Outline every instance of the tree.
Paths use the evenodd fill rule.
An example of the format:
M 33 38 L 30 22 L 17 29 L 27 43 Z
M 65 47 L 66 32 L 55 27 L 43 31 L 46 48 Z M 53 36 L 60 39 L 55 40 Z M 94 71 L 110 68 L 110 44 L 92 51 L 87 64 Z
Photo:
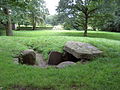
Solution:
M 42 23 L 43 23 L 47 14 L 49 13 L 47 8 L 46 8 L 44 0 L 32 0 L 27 7 L 27 13 L 31 23 L 31 25 L 34 27 L 31 29 L 35 30 L 36 28 L 36 24 L 39 23 L 37 24 Z
M 110 12 L 112 16 L 112 17 L 109 21 L 108 19 L 104 26 L 104 30 L 114 32 L 120 32 L 120 5 L 119 7 L 120 1 L 118 0 L 114 0 L 110 5 L 109 3 L 110 8 Z
M 53 26 L 58 25 L 60 23 L 58 19 L 58 15 L 49 15 L 47 16 L 45 22 L 46 20 L 46 24 L 49 24 Z
M 12 11 L 15 11 L 16 9 L 16 7 L 21 7 L 22 9 L 23 5 L 25 8 L 26 2 L 29 2 L 26 0 L 1 0 L 0 3 L 0 14 L 1 14 L 0 18 L 0 22 L 5 28 L 7 37 L 8 36 L 12 36 L 13 35 L 12 28 L 12 18 L 11 17 Z
M 84 31 L 84 36 L 87 36 L 87 32 L 90 18 L 93 18 L 96 13 L 101 7 L 102 6 L 104 5 L 105 1 L 106 0 L 60 0 L 59 5 L 57 9 L 57 10 L 59 14 L 62 13 L 66 13 L 67 15 L 67 17 L 71 17 L 72 19 L 74 17 L 75 22 L 74 22 L 75 24 L 80 26 L 83 27 Z
M 31 24 L 33 25 L 33 29 L 37 28 L 36 27 L 36 23 L 43 22 L 43 21 L 45 18 L 45 16 L 48 12 L 47 7 L 46 9 L 44 0 L 1 0 L 0 3 L 0 24 L 1 24 L 5 27 L 6 33 L 7 36 L 11 36 L 13 35 L 12 28 L 12 24 L 15 25 L 13 24 L 18 23 L 19 26 L 21 23 L 24 24 L 31 22 L 32 22 Z
M 3 26 L 4 24 L 4 26 L 6 30 L 6 35 L 8 36 L 12 36 L 13 35 L 11 26 L 11 22 L 10 9 L 9 8 L 4 6 L 0 6 L 0 10 L 1 8 L 0 12 L 2 15 L 4 19 L 3 21 L 1 16 L 1 18 L 0 22 Z

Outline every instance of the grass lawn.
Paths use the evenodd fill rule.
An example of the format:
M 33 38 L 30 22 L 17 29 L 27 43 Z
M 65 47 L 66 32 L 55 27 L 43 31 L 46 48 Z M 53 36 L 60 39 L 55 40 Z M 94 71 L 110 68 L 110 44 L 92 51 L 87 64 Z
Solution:
M 0 88 L 3 88 L 3 90 L 23 90 L 21 89 L 28 90 L 120 90 L 120 33 L 104 32 L 96 32 L 92 31 L 88 32 L 88 37 L 84 37 L 82 36 L 83 32 L 75 31 L 52 31 L 48 30 L 50 31 L 14 31 L 14 35 L 13 37 L 1 36 L 0 39 Z M 20 51 L 30 48 L 34 49 L 43 54 L 46 61 L 48 57 L 48 53 L 53 50 L 62 52 L 63 47 L 66 41 L 77 41 L 86 42 L 91 44 L 97 47 L 104 52 L 102 56 L 98 57 L 86 64 L 81 64 L 79 63 L 73 66 L 62 69 L 56 69 L 52 67 L 46 68 L 46 69 L 35 67 L 23 65 L 18 65 L 14 64 L 13 60 L 13 56 L 15 56 L 20 53 Z

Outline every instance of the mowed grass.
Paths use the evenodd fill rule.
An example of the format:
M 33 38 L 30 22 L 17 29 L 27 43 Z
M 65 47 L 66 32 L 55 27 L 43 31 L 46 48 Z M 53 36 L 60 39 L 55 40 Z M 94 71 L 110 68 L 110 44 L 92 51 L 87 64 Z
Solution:
M 28 90 L 119 90 L 120 88 L 120 33 L 104 32 L 94 32 L 92 31 L 88 32 L 88 37 L 83 37 L 83 32 L 75 31 L 52 31 L 48 30 L 50 31 L 16 31 L 14 32 L 15 36 L 11 37 L 1 36 L 0 39 L 0 89 L 2 86 L 3 90 L 18 90 L 21 88 Z M 13 59 L 13 57 L 20 53 L 23 50 L 30 48 L 34 49 L 43 54 L 45 59 L 47 60 L 48 58 L 48 53 L 51 51 L 58 51 L 62 52 L 63 51 L 64 43 L 68 41 L 77 41 L 89 43 L 95 46 L 104 52 L 103 55 L 96 58 L 85 64 L 83 64 L 77 63 L 76 65 L 62 69 L 57 69 L 53 67 L 45 68 L 46 69 L 30 66 L 22 65 L 18 65 L 14 64 Z

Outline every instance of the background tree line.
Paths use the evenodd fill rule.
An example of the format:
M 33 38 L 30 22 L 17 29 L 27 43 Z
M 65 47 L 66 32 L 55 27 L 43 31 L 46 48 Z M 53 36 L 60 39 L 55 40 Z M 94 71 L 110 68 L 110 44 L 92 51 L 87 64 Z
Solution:
M 18 24 L 18 30 L 22 24 L 26 26 L 31 25 L 33 30 L 35 30 L 37 25 L 44 23 L 54 25 L 62 24 L 64 27 L 64 28 L 69 30 L 72 29 L 80 30 L 84 30 L 84 36 L 87 36 L 87 32 L 89 27 L 96 31 L 97 30 L 101 30 L 115 32 L 120 32 L 120 8 L 119 3 L 120 5 L 120 0 L 60 0 L 57 9 L 56 9 L 58 13 L 57 15 L 47 16 L 49 13 L 48 9 L 46 7 L 45 1 L 43 0 L 0 0 L 0 27 L 1 27 L 5 28 L 7 37 L 8 36 L 12 36 L 13 34 L 12 30 L 16 29 L 15 28 L 15 24 Z
M 0 0 L 0 25 L 4 27 L 6 31 L 6 35 L 8 36 L 12 36 L 13 34 L 12 29 L 15 29 L 15 24 L 18 24 L 19 28 L 20 26 L 21 25 L 32 25 L 33 28 L 31 29 L 35 30 L 37 24 L 43 23 L 47 14 L 49 13 L 44 0 Z

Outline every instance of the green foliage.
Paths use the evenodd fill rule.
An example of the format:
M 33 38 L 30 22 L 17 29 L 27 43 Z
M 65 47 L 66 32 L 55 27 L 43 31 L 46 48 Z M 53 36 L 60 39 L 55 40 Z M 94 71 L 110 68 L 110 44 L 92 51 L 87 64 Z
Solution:
M 30 22 L 33 27 L 34 30 L 36 28 L 36 24 L 38 24 L 43 23 L 45 19 L 47 14 L 48 14 L 48 10 L 45 5 L 45 1 L 43 0 L 34 0 L 30 1 L 30 2 L 27 7 L 27 11 L 26 12 L 30 21 Z
M 47 16 L 45 22 L 47 23 L 45 24 L 49 24 L 53 26 L 54 26 L 59 24 L 58 15 L 51 15 Z
M 1 0 L 0 3 L 0 25 L 1 23 L 4 27 L 6 31 L 6 35 L 9 36 L 13 36 L 12 27 L 11 27 L 13 22 L 14 23 L 15 23 L 15 19 L 13 18 L 15 18 L 13 12 L 15 13 L 16 12 L 20 10 L 20 8 L 24 9 L 23 8 L 25 9 L 28 2 L 29 1 L 23 0 Z
M 3 30 L 0 29 L 0 36 L 3 35 Z
M 103 30 L 107 31 L 116 32 L 120 32 L 120 15 L 119 10 L 120 12 L 120 7 L 118 7 L 116 6 L 114 11 L 113 12 L 112 10 L 113 14 L 112 16 L 114 17 L 109 20 L 108 19 L 105 25 L 104 24 L 104 29 Z M 117 7 L 117 8 L 116 9 L 116 7 Z
M 61 13 L 66 13 L 66 17 L 68 17 L 67 21 L 65 22 L 67 23 L 76 29 L 83 28 L 83 29 L 85 32 L 84 31 L 84 36 L 87 36 L 87 32 L 89 23 L 89 19 L 93 17 L 94 17 L 95 14 L 97 10 L 101 8 L 102 4 L 103 6 L 105 2 L 104 0 L 74 0 L 76 1 L 72 0 L 60 0 L 59 5 L 57 9 L 57 10 L 60 14 L 61 16 Z M 70 20 L 72 24 L 69 24 L 68 21 L 70 22 Z
M 63 21 L 61 22 L 65 22 L 64 25 L 65 23 L 64 27 L 66 24 L 66 28 L 69 24 L 69 27 L 72 27 L 78 30 L 81 29 L 85 30 L 89 26 L 93 28 L 95 30 L 102 30 L 118 32 L 120 31 L 120 26 L 119 28 L 120 24 L 119 20 L 120 16 L 119 13 L 120 9 L 119 4 L 120 3 L 119 0 L 74 0 L 76 1 L 68 0 L 60 0 L 59 5 L 57 9 L 58 13 L 59 11 L 59 16 L 64 18 L 60 19 Z
M 101 30 L 115 32 L 120 32 L 120 26 L 119 28 L 120 23 L 119 25 L 120 22 L 119 17 L 120 19 L 119 11 L 120 7 L 119 6 L 119 2 L 120 4 L 119 0 L 111 0 L 113 1 L 109 1 L 104 4 L 101 9 L 97 11 L 95 17 L 94 16 L 91 20 L 90 18 L 90 26 L 92 26 L 94 28 Z
M 65 22 L 64 25 L 63 25 L 65 30 L 71 30 L 75 28 L 73 27 L 71 22 L 67 23 L 69 22 Z
M 11 36 L 12 36 L 12 24 L 18 24 L 20 28 L 20 25 L 32 25 L 34 30 L 36 28 L 36 24 L 39 24 L 44 22 L 45 18 L 48 13 L 48 10 L 45 5 L 45 1 L 43 0 L 1 0 L 0 3 L 0 24 L 1 24 L 5 27 L 6 31 L 6 35 Z
M 38 27 L 37 25 L 36 30 L 52 30 L 54 28 L 52 26 L 46 27 L 47 26 L 40 27 L 42 26 Z M 17 29 L 19 30 L 32 30 L 32 27 L 21 27 L 19 28 Z
M 16 89 L 25 88 L 29 90 L 37 90 L 35 89 L 42 90 L 48 89 L 55 90 L 80 90 L 78 89 L 85 90 L 94 90 L 92 89 L 99 90 L 119 90 L 120 86 L 120 59 L 119 61 L 120 53 L 120 34 L 118 33 L 104 32 L 92 32 L 94 31 L 89 32 L 89 33 L 88 37 L 79 37 L 82 36 L 83 32 L 73 31 L 16 31 L 14 32 L 15 36 L 13 37 L 8 37 L 4 36 L 0 37 L 0 42 L 1 40 L 0 47 L 0 87 L 3 87 L 4 90 L 8 89 L 12 90 Z M 72 41 L 70 40 L 77 41 L 86 42 L 91 44 L 97 47 L 104 52 L 103 56 L 98 57 L 91 61 L 84 64 L 77 63 L 76 65 L 62 69 L 57 69 L 52 67 L 46 68 L 45 69 L 37 67 L 22 65 L 17 65 L 13 63 L 13 59 L 12 56 L 14 56 L 19 53 L 23 50 L 30 48 L 31 48 L 35 49 L 43 54 L 45 59 L 49 58 L 48 57 L 48 52 L 52 50 L 54 50 L 62 52 L 63 48 L 64 45 L 66 41 Z

